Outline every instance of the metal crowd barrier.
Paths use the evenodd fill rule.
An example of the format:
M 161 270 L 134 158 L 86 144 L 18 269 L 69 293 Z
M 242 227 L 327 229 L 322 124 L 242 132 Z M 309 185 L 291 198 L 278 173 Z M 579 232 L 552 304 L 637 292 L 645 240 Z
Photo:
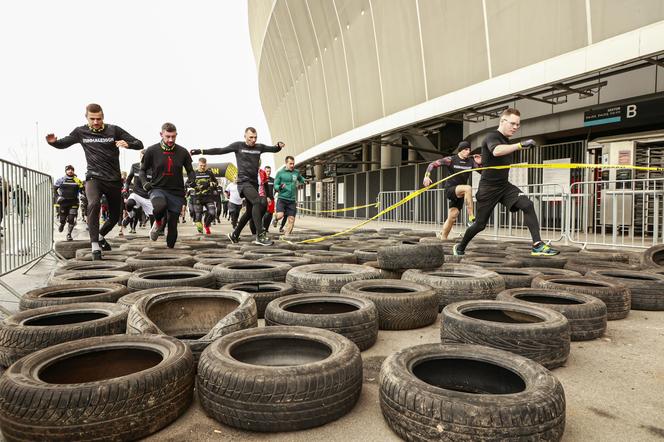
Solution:
M 3 235 L 0 239 L 0 284 L 19 299 L 21 295 L 5 282 L 2 277 L 28 264 L 36 264 L 41 258 L 53 252 L 53 224 L 54 220 L 53 197 L 53 182 L 51 177 L 44 173 L 15 164 L 4 160 L 0 160 L 0 231 Z M 11 314 L 6 309 L 0 306 L 0 311 L 6 314 Z

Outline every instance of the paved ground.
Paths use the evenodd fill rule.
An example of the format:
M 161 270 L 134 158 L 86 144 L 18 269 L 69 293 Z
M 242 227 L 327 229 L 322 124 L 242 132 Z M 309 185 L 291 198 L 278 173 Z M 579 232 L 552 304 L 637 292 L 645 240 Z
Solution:
M 563 384 L 567 400 L 565 441 L 647 441 L 664 440 L 664 312 L 632 311 L 627 319 L 609 322 L 608 332 L 604 338 L 594 341 L 573 343 L 570 357 L 566 365 L 553 371 Z M 358 403 L 349 415 L 322 427 L 294 433 L 270 434 L 249 433 L 224 426 L 207 417 L 196 402 L 186 414 L 168 427 L 148 438 L 149 441 L 342 441 L 361 440 L 365 442 L 399 440 L 383 420 L 379 406 L 377 378 L 382 360 L 396 350 L 417 344 L 439 342 L 439 322 L 428 327 L 410 331 L 380 331 L 377 344 L 362 354 L 365 370 L 363 391 Z M 3 278 L 21 293 L 43 285 L 55 262 L 48 259 L 39 264 L 27 276 L 16 272 Z M 352 220 L 321 220 L 308 217 L 298 222 L 301 227 L 329 229 L 339 229 L 355 224 Z M 10 309 L 16 309 L 11 296 L 3 292 L 0 302 Z M 229 231 L 227 227 L 214 226 L 213 230 Z M 189 234 L 194 232 L 190 225 L 182 229 Z M 79 230 L 78 237 L 84 237 L 85 232 Z M 375 224 L 366 227 L 382 226 Z

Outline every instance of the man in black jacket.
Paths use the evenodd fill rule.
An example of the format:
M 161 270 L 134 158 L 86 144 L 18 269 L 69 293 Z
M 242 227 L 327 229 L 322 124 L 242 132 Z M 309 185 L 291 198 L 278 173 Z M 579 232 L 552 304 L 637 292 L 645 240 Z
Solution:
M 101 250 L 111 250 L 110 246 L 104 238 L 118 222 L 121 215 L 122 190 L 121 175 L 119 160 L 119 148 L 138 150 L 143 148 L 142 142 L 135 138 L 118 126 L 103 123 L 104 116 L 102 108 L 97 104 L 89 104 L 86 108 L 86 116 L 88 124 L 74 129 L 69 135 L 59 140 L 52 132 L 46 136 L 46 141 L 52 146 L 59 149 L 64 149 L 79 142 L 82 146 L 87 160 L 87 169 L 85 185 L 85 190 L 88 200 L 87 213 L 93 260 L 102 259 Z M 101 197 L 105 194 L 108 200 L 110 216 L 99 229 L 99 216 L 101 205 Z
M 268 246 L 272 244 L 263 228 L 262 219 L 265 209 L 265 198 L 259 197 L 258 184 L 258 172 L 260 160 L 260 155 L 264 152 L 277 153 L 285 146 L 283 142 L 279 142 L 274 146 L 269 146 L 257 143 L 257 132 L 252 126 L 245 129 L 245 142 L 236 142 L 222 148 L 206 149 L 194 149 L 189 152 L 193 155 L 203 154 L 210 155 L 217 155 L 234 152 L 238 169 L 237 180 L 237 186 L 241 197 L 245 198 L 246 204 L 246 210 L 232 233 L 227 234 L 232 243 L 238 243 L 241 232 L 251 217 L 257 229 L 255 244 Z
M 66 237 L 67 241 L 72 241 L 72 232 L 76 223 L 76 219 L 78 214 L 79 200 L 79 196 L 84 189 L 84 184 L 75 174 L 75 168 L 71 165 L 65 166 L 65 175 L 57 180 L 54 185 L 57 197 L 56 202 L 59 208 L 58 212 L 60 224 L 58 228 L 59 233 L 63 231 L 66 223 L 68 224 L 68 229 Z
M 140 178 L 143 183 L 143 188 L 148 191 L 153 208 L 153 213 L 155 221 L 150 232 L 150 238 L 154 241 L 158 240 L 159 232 L 165 223 L 167 234 L 166 238 L 168 248 L 174 248 L 177 238 L 177 225 L 182 206 L 184 204 L 185 188 L 182 170 L 186 170 L 188 178 L 188 183 L 191 187 L 194 182 L 194 174 L 191 157 L 188 151 L 175 143 L 177 132 L 175 125 L 171 123 L 163 123 L 160 134 L 163 139 L 158 143 L 147 148 L 143 159 L 139 173 Z M 151 179 L 148 181 L 148 171 L 151 171 Z
M 203 233 L 204 228 L 206 235 L 211 235 L 210 226 L 216 215 L 215 197 L 213 193 L 216 189 L 217 185 L 217 180 L 215 175 L 211 170 L 207 168 L 207 160 L 204 158 L 198 158 L 198 167 L 195 173 L 194 191 L 193 196 L 195 219 L 196 226 L 199 233 Z

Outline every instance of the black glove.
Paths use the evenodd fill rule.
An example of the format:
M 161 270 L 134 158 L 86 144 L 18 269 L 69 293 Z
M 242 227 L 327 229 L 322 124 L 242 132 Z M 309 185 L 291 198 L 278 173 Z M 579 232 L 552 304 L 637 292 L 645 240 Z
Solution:
M 285 146 L 286 145 L 282 142 L 280 141 L 275 145 L 281 149 L 283 149 Z
M 152 189 L 153 186 L 152 185 L 150 182 L 147 182 L 143 184 L 143 189 L 148 192 Z
M 521 147 L 519 148 L 523 149 L 526 149 L 533 148 L 537 146 L 536 142 L 532 139 L 528 139 L 523 141 L 522 141 L 519 143 Z
M 191 149 L 190 152 L 191 155 L 198 155 L 202 154 L 202 149 Z

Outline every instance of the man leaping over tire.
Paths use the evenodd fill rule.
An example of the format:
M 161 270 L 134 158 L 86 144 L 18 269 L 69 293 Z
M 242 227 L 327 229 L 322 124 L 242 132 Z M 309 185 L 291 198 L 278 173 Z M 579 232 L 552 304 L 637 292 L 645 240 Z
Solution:
M 483 230 L 492 214 L 494 207 L 499 203 L 507 207 L 511 212 L 522 211 L 524 215 L 524 222 L 531 234 L 533 240 L 531 255 L 536 256 L 556 256 L 559 252 L 543 242 L 540 236 L 539 222 L 532 203 L 525 195 L 520 195 L 521 190 L 508 181 L 509 175 L 509 168 L 503 169 L 489 169 L 482 172 L 476 196 L 477 204 L 477 214 L 474 223 L 467 229 L 461 242 L 453 246 L 453 255 L 464 255 L 465 249 L 472 238 Z M 517 109 L 509 108 L 502 112 L 497 130 L 489 132 L 481 145 L 482 167 L 503 166 L 514 164 L 513 152 L 537 146 L 535 141 L 530 139 L 517 143 L 510 144 L 509 139 L 520 128 L 520 113 Z
M 282 142 L 278 142 L 275 146 L 269 146 L 257 143 L 257 132 L 252 126 L 245 129 L 245 142 L 236 142 L 222 148 L 204 149 L 193 149 L 189 152 L 193 155 L 203 154 L 208 155 L 217 155 L 234 152 L 238 169 L 237 178 L 237 186 L 241 197 L 245 198 L 246 204 L 246 210 L 232 233 L 227 235 L 233 244 L 239 242 L 240 234 L 251 217 L 257 230 L 257 234 L 254 243 L 260 245 L 268 246 L 272 244 L 263 228 L 262 219 L 266 209 L 264 202 L 265 198 L 260 198 L 258 187 L 258 174 L 260 155 L 264 152 L 278 153 L 286 145 Z

